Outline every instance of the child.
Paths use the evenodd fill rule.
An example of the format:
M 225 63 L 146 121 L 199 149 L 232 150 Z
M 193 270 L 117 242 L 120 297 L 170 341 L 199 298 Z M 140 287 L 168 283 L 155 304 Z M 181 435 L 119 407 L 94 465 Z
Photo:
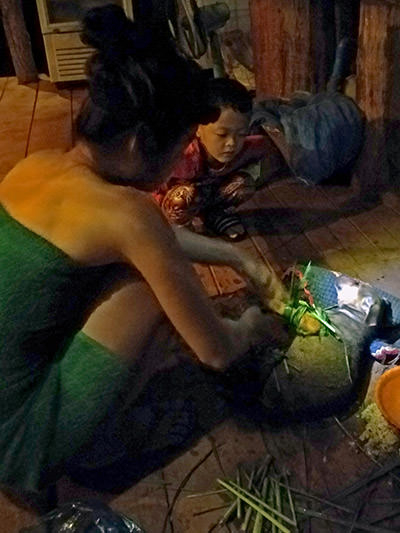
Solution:
M 232 241 L 244 236 L 244 229 L 234 208 L 249 199 L 262 183 L 260 176 L 260 162 L 267 154 L 272 152 L 276 155 L 278 151 L 270 139 L 264 135 L 249 135 L 248 131 L 252 106 L 252 97 L 245 87 L 235 80 L 225 78 L 211 79 L 208 85 L 208 103 L 219 110 L 219 118 L 214 122 L 198 126 L 195 139 L 188 145 L 179 161 L 174 167 L 166 184 L 159 188 L 154 195 L 169 221 L 178 225 L 190 224 L 194 217 L 199 217 L 207 230 L 214 234 L 226 237 Z

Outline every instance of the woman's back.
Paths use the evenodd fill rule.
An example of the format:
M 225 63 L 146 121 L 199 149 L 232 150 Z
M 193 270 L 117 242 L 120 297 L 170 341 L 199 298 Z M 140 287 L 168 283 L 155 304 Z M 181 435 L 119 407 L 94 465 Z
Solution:
M 10 215 L 5 207 L 0 208 L 0 336 L 5 342 L 0 343 L 0 433 L 1 479 L 13 485 L 17 483 L 35 491 L 40 484 L 44 472 L 84 442 L 89 427 L 94 428 L 104 415 L 112 397 L 119 387 L 125 371 L 119 361 L 81 333 L 77 334 L 97 300 L 115 278 L 120 276 L 123 266 L 116 263 L 100 266 L 85 266 L 72 259 L 61 249 L 23 225 Z M 30 165 L 29 159 L 13 171 L 12 186 L 3 190 L 18 190 L 18 175 L 21 170 L 20 195 L 16 194 L 13 206 L 17 212 L 19 204 L 23 206 L 29 195 L 22 176 Z M 42 179 L 50 168 L 44 165 Z M 40 178 L 36 184 L 40 193 Z M 32 455 L 32 442 L 36 451 Z M 93 379 L 93 371 L 99 374 Z
M 0 202 L 11 215 L 22 224 L 64 251 L 69 256 L 81 264 L 94 265 L 106 264 L 118 260 L 115 253 L 111 252 L 112 244 L 107 241 L 107 224 L 111 218 L 117 223 L 118 217 L 122 218 L 126 215 L 134 219 L 135 214 L 140 215 L 141 209 L 131 210 L 130 204 L 134 205 L 136 199 L 142 200 L 140 192 L 130 187 L 124 187 L 111 184 L 101 178 L 91 170 L 85 158 L 76 149 L 70 152 L 53 150 L 38 152 L 21 161 L 4 179 L 0 185 Z M 129 205 L 129 216 L 124 211 L 124 206 Z

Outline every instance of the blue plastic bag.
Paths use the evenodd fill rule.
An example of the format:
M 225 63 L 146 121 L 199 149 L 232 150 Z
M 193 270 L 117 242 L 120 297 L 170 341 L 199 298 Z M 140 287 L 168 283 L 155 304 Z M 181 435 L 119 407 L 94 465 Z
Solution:
M 135 521 L 123 515 L 116 513 L 108 506 L 101 502 L 95 501 L 75 501 L 60 506 L 50 512 L 41 518 L 41 524 L 30 528 L 21 530 L 20 533 L 123 533 L 147 533 Z
M 334 68 L 326 91 L 315 95 L 305 92 L 297 92 L 288 100 L 273 98 L 258 102 L 254 107 L 251 123 L 252 128 L 261 126 L 267 133 L 271 129 L 280 130 L 284 135 L 288 154 L 286 162 L 296 177 L 308 184 L 318 184 L 344 172 L 348 173 L 360 152 L 364 142 L 364 116 L 354 100 L 340 92 L 340 84 L 349 64 L 351 42 L 346 38 L 338 45 Z

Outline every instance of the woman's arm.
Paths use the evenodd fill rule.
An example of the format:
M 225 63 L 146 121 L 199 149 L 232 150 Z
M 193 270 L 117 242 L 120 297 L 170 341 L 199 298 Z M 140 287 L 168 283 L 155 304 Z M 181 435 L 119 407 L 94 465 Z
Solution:
M 263 262 L 254 258 L 251 254 L 221 239 L 211 238 L 196 234 L 184 228 L 177 226 L 173 226 L 174 231 L 179 244 L 184 252 L 191 261 L 203 263 L 228 265 L 240 273 L 245 275 L 252 283 L 263 304 L 268 308 L 280 314 L 283 314 L 287 297 L 287 293 L 282 283 L 274 272 Z
M 183 252 L 172 230 L 153 203 L 142 202 L 131 214 L 131 231 L 127 231 L 127 219 L 123 223 L 124 231 L 119 231 L 116 244 L 125 258 L 129 261 L 141 272 L 168 318 L 192 350 L 203 363 L 216 368 L 222 369 L 228 366 L 231 362 L 249 349 L 252 344 L 256 344 L 270 336 L 269 327 L 271 319 L 256 308 L 251 308 L 237 321 L 220 318 L 214 310 L 192 266 Z

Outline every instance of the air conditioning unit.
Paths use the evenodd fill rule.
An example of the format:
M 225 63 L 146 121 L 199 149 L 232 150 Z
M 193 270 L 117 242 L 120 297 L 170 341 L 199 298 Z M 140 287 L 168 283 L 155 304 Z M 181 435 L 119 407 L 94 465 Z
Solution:
M 43 36 L 50 78 L 54 82 L 60 82 L 85 79 L 85 63 L 94 50 L 80 42 L 80 21 L 88 9 L 112 3 L 121 6 L 129 18 L 133 18 L 132 0 L 36 0 L 41 28 Z

